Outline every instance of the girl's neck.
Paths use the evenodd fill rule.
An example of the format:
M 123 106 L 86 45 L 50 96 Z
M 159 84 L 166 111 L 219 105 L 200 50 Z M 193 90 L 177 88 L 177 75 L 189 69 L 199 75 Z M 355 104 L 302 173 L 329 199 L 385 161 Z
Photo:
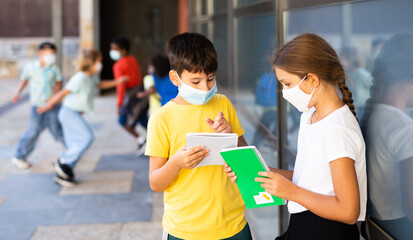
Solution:
M 314 104 L 314 108 L 316 109 L 311 118 L 311 123 L 314 123 L 319 121 L 323 119 L 329 115 L 336 110 L 344 106 L 344 105 L 342 101 L 338 96 L 334 88 L 334 92 L 332 92 L 332 90 L 327 91 L 326 87 L 325 89 L 324 87 L 325 93 L 319 96 L 318 101 Z
M 91 76 L 94 74 L 90 71 L 83 71 L 86 75 L 90 77 Z

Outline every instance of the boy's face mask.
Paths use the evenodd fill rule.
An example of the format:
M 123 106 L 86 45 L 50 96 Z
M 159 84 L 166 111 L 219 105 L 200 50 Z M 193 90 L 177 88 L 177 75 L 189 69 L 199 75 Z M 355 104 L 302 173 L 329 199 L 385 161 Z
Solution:
M 206 91 L 194 88 L 184 83 L 183 82 L 180 78 L 177 72 L 176 73 L 178 78 L 181 83 L 181 87 L 179 87 L 179 91 L 178 95 L 185 99 L 188 102 L 194 105 L 202 105 L 208 102 L 213 96 L 217 91 L 216 81 L 213 87 L 208 91 Z
M 54 54 L 47 54 L 43 56 L 43 60 L 46 66 L 49 66 L 55 63 L 56 63 L 56 55 Z
M 120 51 L 114 50 L 110 50 L 109 54 L 111 59 L 114 61 L 116 61 L 120 59 L 121 58 L 121 54 Z
M 282 89 L 283 97 L 301 112 L 305 112 L 309 110 L 309 104 L 315 89 L 313 90 L 311 94 L 308 94 L 302 91 L 299 87 L 300 84 L 305 80 L 307 76 L 305 76 L 296 86 L 290 89 L 287 89 L 283 90 Z

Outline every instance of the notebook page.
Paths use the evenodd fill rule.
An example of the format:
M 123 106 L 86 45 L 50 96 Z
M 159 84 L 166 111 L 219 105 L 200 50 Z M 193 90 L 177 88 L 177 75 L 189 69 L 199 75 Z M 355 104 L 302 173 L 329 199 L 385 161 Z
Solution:
M 224 165 L 225 163 L 220 154 L 220 151 L 225 148 L 236 147 L 238 143 L 238 135 L 235 133 L 189 133 L 186 135 L 187 139 L 187 149 L 202 145 L 205 145 L 206 149 L 210 149 L 209 155 L 200 162 L 195 168 L 198 167 L 213 165 Z

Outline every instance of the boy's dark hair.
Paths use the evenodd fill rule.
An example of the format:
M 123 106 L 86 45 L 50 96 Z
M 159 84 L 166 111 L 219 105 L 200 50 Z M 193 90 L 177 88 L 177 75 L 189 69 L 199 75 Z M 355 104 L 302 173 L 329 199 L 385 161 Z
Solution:
M 121 50 L 125 50 L 129 53 L 131 46 L 130 42 L 127 38 L 123 37 L 118 37 L 120 38 L 117 38 L 113 40 L 112 39 L 112 43 L 116 44 Z
M 215 49 L 211 41 L 201 34 L 197 33 L 185 33 L 173 37 L 169 39 L 166 45 L 166 52 L 169 58 L 171 69 L 176 70 L 179 76 L 185 70 L 192 73 L 198 73 L 202 72 L 208 75 L 216 72 L 218 64 L 217 63 L 217 54 Z
M 156 54 L 151 57 L 150 62 L 153 66 L 155 70 L 155 75 L 160 78 L 162 78 L 169 74 L 170 69 L 170 65 L 168 57 L 164 54 Z
M 38 48 L 38 50 L 51 49 L 55 51 L 57 50 L 57 49 L 56 45 L 50 42 L 44 42 L 40 44 Z

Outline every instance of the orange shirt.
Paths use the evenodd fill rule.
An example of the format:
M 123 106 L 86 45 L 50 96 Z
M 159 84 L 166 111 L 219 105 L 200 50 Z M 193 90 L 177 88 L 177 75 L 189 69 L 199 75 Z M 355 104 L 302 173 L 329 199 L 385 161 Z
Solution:
M 140 67 L 138 62 L 132 55 L 128 55 L 123 57 L 116 62 L 113 67 L 113 71 L 115 79 L 118 79 L 126 74 L 129 78 L 128 81 L 124 84 L 117 85 L 117 106 L 122 106 L 125 94 L 126 89 L 132 88 L 142 84 L 142 77 Z

